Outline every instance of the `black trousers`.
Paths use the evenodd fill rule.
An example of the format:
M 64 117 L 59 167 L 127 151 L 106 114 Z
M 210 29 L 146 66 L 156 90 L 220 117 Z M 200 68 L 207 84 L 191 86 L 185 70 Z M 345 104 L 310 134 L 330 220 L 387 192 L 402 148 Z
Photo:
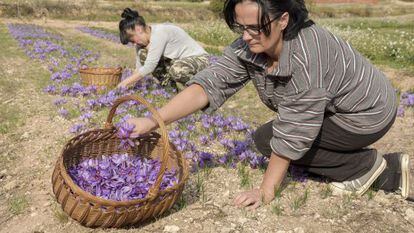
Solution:
M 374 149 L 364 149 L 369 145 L 375 142 L 385 135 L 395 121 L 395 116 L 392 122 L 379 132 L 367 135 L 360 135 L 345 130 L 333 123 L 329 117 L 325 117 L 319 134 L 315 140 L 310 150 L 301 158 L 297 160 L 292 160 L 291 164 L 303 167 L 305 171 L 326 177 L 336 181 L 352 180 L 360 177 L 368 172 L 374 164 L 377 151 Z M 258 150 L 265 156 L 270 157 L 272 151 L 269 142 L 273 135 L 272 128 L 273 121 L 270 121 L 258 128 L 253 136 L 254 141 Z

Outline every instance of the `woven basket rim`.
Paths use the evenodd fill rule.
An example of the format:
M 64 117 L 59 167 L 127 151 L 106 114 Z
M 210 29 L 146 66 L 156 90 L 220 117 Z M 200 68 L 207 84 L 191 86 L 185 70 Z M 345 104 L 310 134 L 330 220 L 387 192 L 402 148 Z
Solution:
M 61 170 L 61 174 L 63 179 L 72 190 L 76 194 L 90 202 L 96 203 L 103 206 L 122 207 L 126 207 L 139 204 L 148 202 L 150 200 L 149 191 L 145 198 L 125 201 L 120 201 L 107 199 L 96 196 L 84 190 L 75 183 L 69 174 L 63 162 L 63 155 L 65 151 L 66 146 L 73 140 L 80 137 L 96 132 L 103 132 L 112 131 L 115 129 L 93 129 L 95 130 L 90 130 L 74 137 L 68 141 L 62 150 L 58 162 Z M 187 161 L 184 159 L 182 164 L 183 168 L 182 177 L 176 184 L 168 188 L 163 190 L 159 190 L 158 195 L 159 196 L 169 193 L 172 193 L 180 188 L 180 186 L 184 185 L 189 176 L 188 172 L 184 172 L 189 168 Z M 181 152 L 177 150 L 174 151 L 178 154 L 177 155 L 181 156 Z M 152 131 L 152 134 L 159 135 L 158 133 Z M 170 149 L 175 149 L 175 147 L 171 147 Z M 143 137 L 149 137 L 148 135 Z
M 104 75 L 117 75 L 121 73 L 122 73 L 123 68 L 121 67 L 112 68 L 108 67 L 89 67 L 87 68 L 83 68 L 79 69 L 79 72 L 85 74 Z

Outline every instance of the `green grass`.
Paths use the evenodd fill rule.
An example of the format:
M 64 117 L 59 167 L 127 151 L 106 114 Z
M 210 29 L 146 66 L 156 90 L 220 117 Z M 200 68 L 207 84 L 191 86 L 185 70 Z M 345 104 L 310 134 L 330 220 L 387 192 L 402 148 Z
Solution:
M 38 61 L 29 59 L 17 43 L 10 35 L 5 24 L 0 24 L 0 36 L 2 51 L 0 55 L 0 74 L 2 78 L 0 81 L 0 101 L 1 105 L 0 112 L 0 133 L 3 134 L 10 133 L 23 124 L 25 120 L 23 116 L 29 117 L 38 113 L 38 109 L 32 109 L 31 105 L 22 106 L 21 103 L 16 103 L 15 98 L 17 93 L 25 92 L 35 86 L 35 91 L 42 92 L 43 88 L 50 82 L 49 78 L 50 74 Z M 76 113 L 71 113 L 71 115 L 76 116 Z M 23 66 L 20 64 L 26 64 Z
M 275 187 L 274 193 L 275 199 L 280 199 L 282 195 L 283 188 L 281 187 Z
M 230 44 L 239 36 L 232 32 L 224 22 L 223 20 L 215 20 L 206 22 L 202 21 L 198 21 L 190 25 L 192 26 L 187 26 L 185 29 L 189 34 L 192 37 L 196 40 L 209 45 L 220 46 L 225 46 Z
M 278 216 L 282 215 L 284 210 L 284 209 L 281 204 L 279 200 L 277 200 L 273 205 L 272 203 L 271 210 L 272 213 L 277 215 Z
M 210 54 L 218 56 L 222 55 L 223 51 L 221 49 L 213 47 L 205 47 L 204 49 Z
M 0 69 L 0 77 L 4 77 L 2 78 L 0 78 L 0 90 L 1 92 L 0 96 L 4 95 L 5 96 L 10 96 L 11 94 L 16 92 L 16 91 L 19 87 L 19 83 L 14 80 L 12 80 L 8 78 L 4 78 L 8 76 L 8 75 L 5 71 L 5 69 Z M 0 61 L 5 61 L 6 58 L 0 58 Z M 3 37 L 1 38 L 0 39 L 2 40 L 5 38 Z M 7 46 L 7 45 L 8 44 L 4 45 Z
M 323 24 L 333 24 L 338 27 L 342 29 L 395 29 L 395 28 L 408 30 L 414 28 L 414 22 L 409 18 L 414 18 L 409 16 L 407 20 L 403 20 L 399 18 L 395 19 L 391 18 L 370 18 L 358 17 L 360 18 L 337 19 L 318 19 L 317 21 Z
M 21 113 L 20 109 L 16 108 L 15 106 L 7 105 L 3 105 L 0 109 L 0 134 L 5 134 L 9 133 L 22 124 L 21 117 Z
M 346 207 L 351 205 L 353 202 L 353 200 L 357 198 L 356 194 L 354 193 L 350 194 L 346 194 L 342 196 L 342 205 Z
M 385 15 L 388 16 L 396 16 L 401 15 L 408 14 L 412 13 L 414 9 L 414 5 L 399 4 L 395 2 L 385 1 L 381 2 L 378 4 L 363 4 L 353 3 L 349 4 L 345 3 L 341 4 L 313 4 L 312 1 L 308 1 L 308 10 L 310 11 L 311 15 L 315 15 L 320 17 L 339 18 L 346 18 L 350 16 L 355 17 L 381 17 Z
M 275 187 L 274 191 L 275 201 L 271 206 L 271 211 L 272 213 L 277 215 L 278 216 L 282 215 L 284 209 L 281 204 L 281 200 L 283 188 L 281 187 Z
M 209 54 L 220 55 L 223 53 L 222 49 L 220 46 L 228 44 L 230 44 L 233 39 L 234 41 L 234 38 L 230 35 L 225 40 L 225 37 L 216 33 L 208 33 L 204 32 L 198 28 L 193 26 L 189 27 L 190 26 L 184 26 L 189 34 L 196 40 L 203 43 L 205 49 Z M 113 29 L 102 27 L 98 27 L 94 26 L 96 27 L 89 27 L 96 30 L 99 30 L 116 35 L 119 33 L 117 29 Z M 214 29 L 210 28 L 210 32 Z M 228 32 L 225 32 L 226 36 Z
M 203 203 L 206 202 L 207 198 L 205 194 L 205 182 L 204 184 L 205 179 L 205 175 L 201 174 L 201 172 L 199 169 L 197 172 L 196 188 L 196 192 L 197 194 L 200 198 Z
M 100 27 L 92 26 L 93 27 L 89 27 L 89 28 L 102 31 L 116 35 L 118 35 L 119 34 L 119 30 L 117 29 L 112 29 L 104 27 Z
M 333 191 L 332 190 L 329 185 L 325 184 L 327 185 L 324 185 L 324 186 L 320 192 L 321 198 L 324 199 L 328 198 L 328 197 L 332 196 Z
M 28 200 L 27 200 L 26 196 L 22 195 L 18 195 L 20 196 L 12 197 L 9 201 L 9 210 L 12 214 L 17 215 L 22 213 L 28 208 L 29 204 Z
M 177 211 L 184 209 L 188 206 L 187 200 L 185 199 L 184 195 L 181 195 L 174 205 L 173 208 L 176 212 Z
M 91 65 L 118 67 L 116 66 L 120 66 L 135 67 L 135 50 L 132 48 L 118 46 L 114 43 L 101 39 L 90 36 L 89 35 L 76 30 L 69 33 L 63 33 L 55 28 L 51 27 L 46 27 L 45 29 L 50 32 L 61 35 L 65 38 L 61 43 L 65 48 L 70 49 L 74 45 L 79 44 L 83 48 L 90 50 L 94 52 L 99 52 L 100 56 L 97 62 Z M 113 44 L 113 47 L 107 44 Z
M 138 1 L 134 0 L 120 1 L 96 0 L 75 1 L 47 0 L 19 1 L 4 0 L 2 8 L 4 17 L 14 17 L 18 16 L 17 5 L 19 5 L 19 12 L 21 17 L 40 17 L 40 9 L 47 9 L 47 15 L 52 18 L 82 20 L 119 21 L 122 10 L 126 7 L 138 9 L 148 22 L 163 22 L 167 21 L 174 22 L 190 22 L 198 19 L 205 20 L 209 20 L 217 18 L 217 14 L 213 13 L 209 8 L 209 4 L 201 2 L 179 1 Z M 308 1 L 308 8 L 312 15 L 316 15 L 320 17 L 338 17 L 361 16 L 365 17 L 389 15 L 400 15 L 412 13 L 414 9 L 414 6 L 410 5 L 399 4 L 394 2 L 382 2 L 377 5 L 355 4 L 312 4 L 312 1 Z
M 240 179 L 240 187 L 244 188 L 249 187 L 252 185 L 252 182 L 250 178 L 250 174 L 248 170 L 247 166 L 242 163 L 240 163 L 237 168 L 238 172 L 238 175 Z
M 2 53 L 0 53 L 0 65 L 3 69 L 0 69 L 0 73 L 1 77 L 9 77 L 0 79 L 0 89 L 1 93 L 13 93 L 15 94 L 18 89 L 21 88 L 23 83 L 34 85 L 40 92 L 49 82 L 49 77 L 50 75 L 47 70 L 42 67 L 40 63 L 30 60 L 23 51 L 18 45 L 16 41 L 11 37 L 9 33 L 6 25 L 0 23 L 0 41 L 2 49 Z M 15 60 L 25 60 L 26 64 L 24 67 L 16 67 L 12 65 Z M 10 67 L 3 67 L 7 64 L 10 64 L 15 72 L 11 76 L 4 71 Z
M 414 29 L 413 31 L 414 25 L 413 21 L 401 21 L 374 19 L 370 20 L 366 19 L 355 19 L 351 20 L 344 20 L 340 21 L 336 20 L 322 20 L 320 23 L 333 33 L 350 42 L 353 47 L 376 65 L 386 66 L 406 72 L 412 75 L 414 74 Z
M 375 196 L 375 194 L 376 194 L 374 190 L 370 188 L 365 194 L 367 196 L 368 200 L 372 200 Z
M 143 2 L 139 1 L 104 1 L 90 0 L 73 2 L 69 1 L 51 0 L 17 1 L 19 2 L 6 0 L 2 8 L 2 13 L 3 17 L 18 17 L 33 18 L 40 17 L 40 9 L 47 9 L 47 17 L 52 18 L 71 20 L 104 21 L 117 21 L 121 20 L 121 14 L 124 8 L 129 7 L 133 9 L 137 9 L 142 16 L 144 16 L 147 22 L 186 22 L 199 19 L 204 20 L 210 20 L 216 16 L 203 3 L 174 1 L 169 2 L 147 1 Z M 19 12 L 18 9 L 17 4 L 19 7 Z
M 62 224 L 68 223 L 69 219 L 68 215 L 64 212 L 63 211 L 61 207 L 57 205 L 54 205 L 54 207 L 52 209 L 53 214 L 56 219 Z
M 308 199 L 309 195 L 309 191 L 307 188 L 303 194 L 303 195 L 298 196 L 294 198 L 290 204 L 290 206 L 293 211 L 297 211 L 298 210 L 305 205 Z
M 71 109 L 68 109 L 69 115 L 68 114 L 68 119 L 74 119 L 78 118 L 81 114 L 81 112 L 77 109 L 73 108 L 69 108 Z
M 19 84 L 22 82 L 11 77 L 11 74 L 7 73 L 9 69 L 16 70 L 12 62 L 8 62 L 9 59 L 21 59 L 24 55 L 18 52 L 16 54 L 15 50 L 17 50 L 17 46 L 14 40 L 10 37 L 7 29 L 4 24 L 0 24 L 0 41 L 2 49 L 2 53 L 0 53 L 0 74 L 1 78 L 0 79 L 0 134 L 4 134 L 8 133 L 18 126 L 22 123 L 21 115 L 21 111 L 18 106 L 13 103 L 15 93 L 20 89 L 21 85 Z M 15 72 L 11 70 L 12 74 Z

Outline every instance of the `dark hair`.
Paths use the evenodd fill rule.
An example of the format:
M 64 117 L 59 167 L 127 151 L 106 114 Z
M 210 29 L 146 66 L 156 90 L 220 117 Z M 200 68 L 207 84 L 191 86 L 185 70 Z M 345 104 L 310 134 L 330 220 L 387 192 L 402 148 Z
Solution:
M 120 38 L 121 43 L 125 45 L 129 43 L 129 39 L 127 34 L 127 30 L 131 29 L 134 30 L 136 25 L 142 26 L 145 27 L 146 25 L 144 18 L 137 13 L 139 12 L 129 9 L 131 8 L 125 8 L 122 14 L 121 15 L 122 19 L 119 24 Z
M 268 22 L 276 18 L 281 17 L 283 13 L 288 12 L 289 16 L 289 21 L 287 26 L 284 30 L 283 37 L 284 40 L 290 40 L 296 37 L 301 29 L 310 26 L 314 22 L 308 19 L 308 11 L 304 2 L 304 0 L 226 0 L 223 11 L 224 17 L 227 24 L 232 30 L 235 23 L 236 16 L 235 11 L 235 6 L 239 3 L 246 1 L 257 2 L 259 9 L 259 26 L 266 25 L 262 30 L 265 35 L 270 36 L 271 26 Z

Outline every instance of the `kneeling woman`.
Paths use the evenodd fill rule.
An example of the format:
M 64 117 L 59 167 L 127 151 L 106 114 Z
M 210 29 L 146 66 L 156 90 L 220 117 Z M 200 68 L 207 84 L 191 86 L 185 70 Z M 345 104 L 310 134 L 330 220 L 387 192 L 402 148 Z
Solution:
M 122 19 L 119 24 L 120 38 L 122 44 L 127 44 L 130 42 L 135 45 L 137 54 L 136 63 L 136 70 L 132 75 L 121 82 L 117 87 L 127 87 L 142 79 L 145 75 L 152 74 L 164 86 L 170 85 L 175 86 L 176 82 L 184 84 L 188 81 L 198 72 L 207 67 L 209 61 L 207 52 L 180 27 L 170 24 L 163 24 L 147 25 L 143 17 L 139 15 L 137 11 L 126 8 L 122 14 Z
M 401 188 L 403 197 L 413 200 L 414 196 L 414 172 L 408 155 L 396 154 L 381 155 L 374 149 L 364 149 L 386 134 L 395 120 L 397 107 L 395 91 L 388 79 L 375 67 L 348 43 L 308 19 L 308 13 L 303 0 L 226 0 L 224 14 L 228 26 L 242 36 L 225 49 L 224 54 L 216 63 L 203 70 L 187 83 L 188 87 L 176 96 L 158 112 L 166 123 L 175 121 L 200 109 L 209 112 L 216 110 L 231 96 L 243 87 L 247 82 L 252 81 L 262 102 L 271 109 L 278 112 L 273 121 L 266 123 L 255 132 L 254 139 L 258 150 L 270 158 L 261 186 L 255 189 L 242 193 L 235 198 L 235 205 L 257 207 L 261 201 L 270 202 L 274 197 L 274 190 L 279 187 L 290 163 L 301 166 L 310 172 L 327 177 L 334 181 L 329 185 L 338 193 L 354 193 L 361 196 L 376 179 L 385 189 L 394 190 Z M 134 118 L 129 121 L 136 125 L 136 134 L 142 134 L 150 131 L 158 127 L 151 118 Z

